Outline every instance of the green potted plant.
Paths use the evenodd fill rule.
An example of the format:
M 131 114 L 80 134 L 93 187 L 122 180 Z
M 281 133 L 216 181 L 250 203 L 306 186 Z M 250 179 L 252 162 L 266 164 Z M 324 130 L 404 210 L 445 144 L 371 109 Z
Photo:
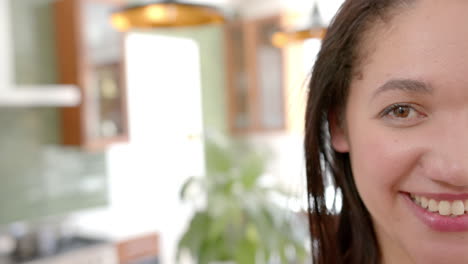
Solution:
M 278 263 L 302 263 L 307 255 L 306 246 L 308 237 L 307 222 L 300 215 L 289 210 L 274 202 L 274 198 L 286 195 L 280 188 L 262 185 L 261 177 L 263 176 L 266 162 L 266 155 L 252 149 L 245 143 L 234 141 L 230 141 L 220 136 L 207 138 L 205 147 L 207 155 L 207 175 L 202 178 L 189 178 L 181 190 L 181 199 L 186 200 L 195 200 L 201 197 L 202 201 L 192 218 L 188 227 L 178 244 L 178 259 L 183 251 L 187 251 L 198 264 L 228 263 L 243 264 L 258 264 L 269 263 L 274 259 Z

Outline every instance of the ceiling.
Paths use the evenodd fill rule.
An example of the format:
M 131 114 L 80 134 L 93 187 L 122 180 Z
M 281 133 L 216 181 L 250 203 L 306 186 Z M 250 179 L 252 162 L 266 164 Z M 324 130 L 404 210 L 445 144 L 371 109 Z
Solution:
M 182 2 L 186 2 L 213 5 L 228 11 L 235 9 L 239 10 L 244 15 L 247 17 L 263 16 L 262 15 L 276 13 L 285 8 L 295 10 L 309 14 L 314 2 L 317 2 L 322 16 L 325 23 L 329 23 L 339 7 L 345 0 L 270 0 L 179 0 Z M 153 2 L 156 0 L 125 0 L 129 3 L 146 3 Z M 36 0 L 39 1 L 47 1 L 45 0 Z

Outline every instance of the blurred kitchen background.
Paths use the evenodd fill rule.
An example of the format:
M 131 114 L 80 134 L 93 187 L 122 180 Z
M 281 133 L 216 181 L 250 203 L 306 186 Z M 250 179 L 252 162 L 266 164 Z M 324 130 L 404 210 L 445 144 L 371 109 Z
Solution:
M 30 263 L 59 264 L 174 263 L 308 263 L 305 175 L 302 148 L 306 83 L 327 26 L 343 0 L 208 0 L 165 1 L 168 7 L 141 0 L 0 0 L 0 264 Z

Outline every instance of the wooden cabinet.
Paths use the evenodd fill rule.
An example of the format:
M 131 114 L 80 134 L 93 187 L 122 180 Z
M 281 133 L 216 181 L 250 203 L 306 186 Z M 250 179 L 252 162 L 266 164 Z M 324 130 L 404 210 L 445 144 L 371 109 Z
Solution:
M 279 16 L 275 16 L 244 22 L 236 22 L 226 25 L 226 51 L 228 86 L 229 120 L 231 130 L 235 133 L 243 133 L 277 131 L 286 130 L 286 122 L 283 68 L 283 51 L 271 45 L 271 35 L 280 29 L 281 20 Z
M 61 83 L 79 85 L 82 96 L 82 103 L 76 107 L 62 108 L 62 124 L 63 144 L 83 147 L 88 150 L 101 150 L 111 143 L 128 141 L 128 133 L 126 97 L 125 85 L 123 37 L 120 33 L 113 29 L 109 21 L 111 12 L 120 5 L 120 1 L 114 0 L 57 0 L 54 5 L 59 74 Z
M 160 242 L 158 233 L 150 233 L 122 241 L 118 242 L 116 246 L 117 250 L 118 258 L 120 264 L 156 264 L 160 262 L 160 253 L 159 246 Z

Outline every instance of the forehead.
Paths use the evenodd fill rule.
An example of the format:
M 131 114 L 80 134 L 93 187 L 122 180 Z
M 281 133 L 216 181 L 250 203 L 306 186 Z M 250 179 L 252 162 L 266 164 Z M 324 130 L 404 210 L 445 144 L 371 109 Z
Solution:
M 394 16 L 390 21 L 378 23 L 367 35 L 361 48 L 362 53 L 367 54 L 360 68 L 362 81 L 378 85 L 386 79 L 397 78 L 409 78 L 427 81 L 435 87 L 449 83 L 465 84 L 468 89 L 468 0 L 420 0 L 414 5 Z

